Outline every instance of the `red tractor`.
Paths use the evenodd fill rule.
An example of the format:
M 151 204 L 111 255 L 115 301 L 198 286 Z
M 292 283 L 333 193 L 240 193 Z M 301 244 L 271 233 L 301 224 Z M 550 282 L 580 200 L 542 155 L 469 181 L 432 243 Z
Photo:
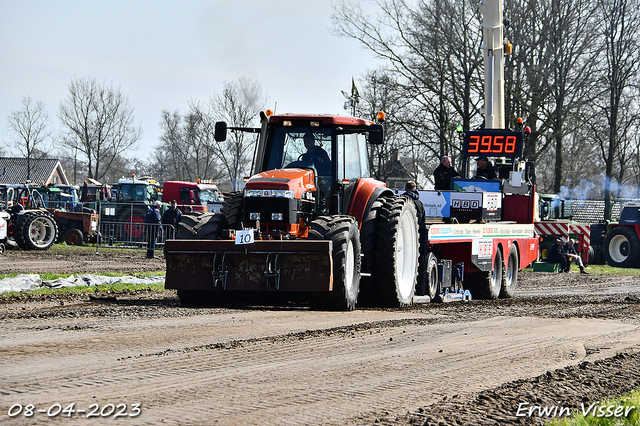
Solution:
M 297 295 L 319 308 L 349 310 L 354 308 L 361 295 L 375 305 L 398 306 L 411 304 L 415 292 L 419 252 L 418 224 L 414 202 L 404 196 L 395 196 L 385 184 L 370 177 L 367 144 L 380 144 L 383 140 L 383 129 L 381 124 L 357 118 L 331 115 L 270 115 L 261 113 L 262 128 L 227 128 L 225 123 L 216 123 L 216 140 L 225 141 L 227 130 L 259 133 L 253 175 L 247 182 L 243 192 L 234 192 L 225 198 L 222 214 L 205 213 L 184 215 L 175 240 L 166 241 L 167 270 L 165 288 L 177 290 L 182 304 L 219 303 L 229 296 L 238 296 L 245 301 L 256 295 L 263 301 L 273 295 L 295 299 Z

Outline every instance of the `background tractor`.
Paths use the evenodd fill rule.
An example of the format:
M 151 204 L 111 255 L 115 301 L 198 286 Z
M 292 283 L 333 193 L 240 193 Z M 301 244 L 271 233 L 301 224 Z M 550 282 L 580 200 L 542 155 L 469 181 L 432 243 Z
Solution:
M 29 186 L 15 187 L 4 185 L 0 190 L 0 197 L 4 200 L 0 204 L 0 209 L 5 208 L 4 220 L 7 228 L 6 241 L 13 240 L 22 250 L 45 250 L 49 248 L 58 240 L 58 227 L 54 218 L 44 207 L 44 200 L 41 194 Z

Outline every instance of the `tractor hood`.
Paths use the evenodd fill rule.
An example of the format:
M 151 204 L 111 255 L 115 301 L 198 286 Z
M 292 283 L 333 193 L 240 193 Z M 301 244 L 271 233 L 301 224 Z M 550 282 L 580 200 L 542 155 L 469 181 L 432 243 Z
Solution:
M 316 191 L 314 171 L 308 169 L 292 168 L 281 169 L 266 171 L 253 176 L 247 182 L 245 188 L 246 192 L 259 190 L 268 191 L 261 195 L 264 196 L 283 197 L 301 199 L 304 193 L 310 191 Z M 293 191 L 284 195 L 284 191 Z

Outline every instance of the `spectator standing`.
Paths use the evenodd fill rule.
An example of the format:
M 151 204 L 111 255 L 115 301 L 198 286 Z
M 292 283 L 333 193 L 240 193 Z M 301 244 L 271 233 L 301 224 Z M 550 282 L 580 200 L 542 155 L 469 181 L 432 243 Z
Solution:
M 162 204 L 158 199 L 148 210 L 144 222 L 150 225 L 144 226 L 147 230 L 148 234 L 148 241 L 147 258 L 156 258 L 155 253 L 155 245 L 159 226 L 158 226 L 161 222 L 161 216 L 160 209 Z
M 162 224 L 172 225 L 174 229 L 177 229 L 178 223 L 181 221 L 182 213 L 177 207 L 177 203 L 175 199 L 171 201 L 169 207 L 163 215 L 162 220 Z
M 443 156 L 440 163 L 433 172 L 435 189 L 438 190 L 451 190 L 451 179 L 455 177 L 459 177 L 460 175 L 451 165 L 451 158 L 448 156 Z

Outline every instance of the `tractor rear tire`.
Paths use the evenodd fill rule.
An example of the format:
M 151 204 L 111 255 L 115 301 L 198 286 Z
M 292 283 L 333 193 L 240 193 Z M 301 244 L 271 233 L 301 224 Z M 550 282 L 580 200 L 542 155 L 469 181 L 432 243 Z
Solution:
M 176 239 L 208 239 L 210 240 L 219 239 L 222 231 L 224 219 L 222 215 L 211 212 L 207 212 L 201 213 L 194 213 L 184 214 L 181 220 L 178 224 L 178 228 L 176 234 Z
M 604 254 L 606 261 L 610 266 L 623 268 L 640 267 L 640 240 L 633 226 L 616 226 L 611 229 L 607 235 L 604 245 Z
M 360 287 L 360 292 L 358 298 L 358 304 L 361 306 L 366 306 L 370 307 L 375 306 L 376 301 L 375 278 L 375 250 L 378 212 L 382 204 L 381 201 L 376 200 L 368 213 L 363 219 L 360 231 L 360 236 L 362 255 L 362 270 L 366 275 L 361 276 Z
M 64 236 L 64 242 L 69 245 L 84 245 L 84 236 L 81 230 L 80 230 L 76 228 L 71 228 Z
M 45 250 L 51 247 L 57 241 L 58 235 L 58 228 L 54 219 L 49 215 L 40 211 L 34 211 L 17 216 L 14 233 L 18 246 L 24 250 Z
M 377 292 L 377 304 L 386 307 L 404 307 L 412 304 L 418 275 L 419 241 L 419 235 L 417 215 L 413 201 L 405 197 L 382 197 L 382 204 L 379 211 L 375 258 L 375 284 Z
M 236 192 L 232 192 L 227 196 L 225 198 L 221 213 L 226 219 L 229 229 L 241 230 L 243 227 L 243 207 L 244 201 L 242 192 Z
M 469 289 L 474 299 L 497 299 L 500 295 L 502 284 L 505 279 L 505 273 L 501 250 L 497 249 L 496 251 L 492 270 L 490 271 L 471 274 L 467 274 L 465 277 L 466 282 L 464 287 Z
M 320 292 L 315 295 L 312 305 L 316 308 L 331 310 L 349 311 L 354 309 L 358 300 L 361 268 L 361 251 L 359 230 L 355 219 L 349 216 L 319 216 L 312 221 L 309 236 L 309 240 L 331 240 L 333 247 L 332 257 L 333 265 L 333 290 L 329 292 Z
M 519 257 L 517 248 L 515 244 L 511 244 L 511 246 L 507 260 L 506 269 L 503 278 L 499 298 L 512 298 L 517 288 L 517 284 L 519 269 Z

